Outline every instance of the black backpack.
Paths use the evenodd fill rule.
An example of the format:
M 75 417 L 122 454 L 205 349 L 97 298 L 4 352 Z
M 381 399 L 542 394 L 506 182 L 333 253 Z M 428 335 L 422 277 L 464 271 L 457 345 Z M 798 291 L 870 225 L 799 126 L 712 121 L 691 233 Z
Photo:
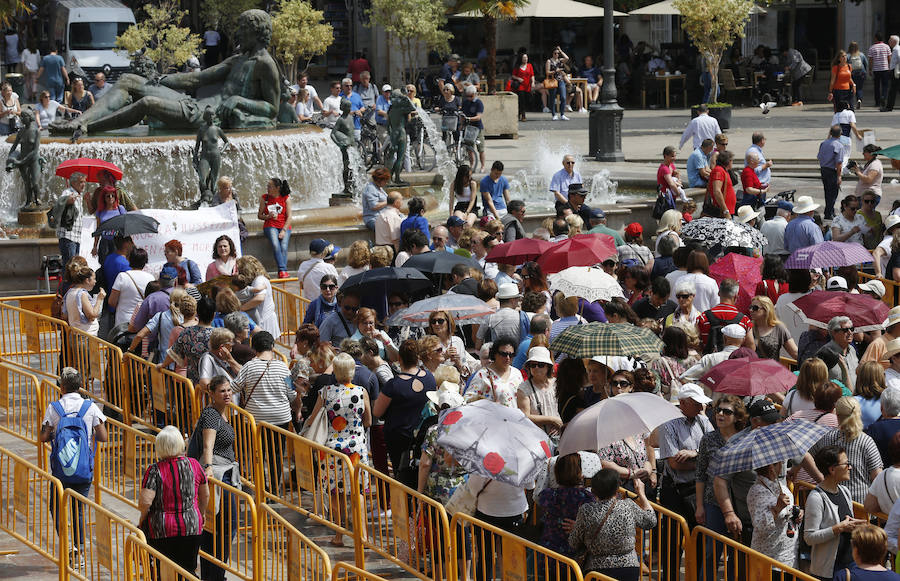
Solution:
M 738 312 L 732 319 L 726 320 L 722 319 L 716 316 L 711 309 L 703 312 L 710 326 L 707 342 L 705 346 L 704 354 L 714 353 L 720 351 L 724 348 L 724 338 L 722 332 L 724 326 L 731 324 L 739 323 L 745 314 Z

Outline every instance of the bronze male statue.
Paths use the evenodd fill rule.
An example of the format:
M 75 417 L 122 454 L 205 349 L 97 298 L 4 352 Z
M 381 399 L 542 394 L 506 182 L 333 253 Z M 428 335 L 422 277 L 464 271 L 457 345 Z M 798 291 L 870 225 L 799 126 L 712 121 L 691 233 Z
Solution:
M 343 166 L 343 177 L 344 187 L 343 194 L 348 195 L 352 195 L 352 172 L 350 168 L 348 149 L 355 144 L 354 122 L 350 114 L 352 105 L 348 99 L 342 98 L 340 102 L 341 116 L 336 122 L 331 132 L 331 139 L 341 150 Z
M 388 165 L 391 170 L 392 183 L 400 185 L 409 185 L 402 181 L 400 174 L 406 157 L 407 143 L 406 125 L 410 113 L 417 111 L 410 98 L 395 88 L 391 97 L 391 105 L 388 111 L 389 140 L 390 144 L 386 159 Z
M 23 108 L 20 116 L 23 126 L 18 132 L 5 162 L 5 171 L 10 172 L 17 167 L 24 183 L 26 198 L 22 210 L 36 210 L 42 207 L 39 198 L 38 182 L 44 161 L 40 156 L 39 150 L 40 142 L 40 136 L 33 111 L 28 108 Z

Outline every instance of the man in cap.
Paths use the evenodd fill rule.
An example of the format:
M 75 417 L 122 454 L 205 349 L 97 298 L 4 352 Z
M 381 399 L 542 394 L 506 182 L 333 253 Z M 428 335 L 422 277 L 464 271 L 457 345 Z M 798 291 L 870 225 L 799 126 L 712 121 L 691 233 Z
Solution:
M 159 276 L 160 290 L 150 294 L 143 300 L 136 314 L 129 324 L 129 332 L 136 333 L 140 331 L 155 314 L 167 310 L 169 307 L 171 293 L 175 286 L 178 276 L 178 270 L 173 266 L 164 266 L 161 271 Z
M 321 295 L 320 284 L 323 275 L 330 274 L 337 278 L 338 274 L 334 265 L 326 260 L 335 252 L 335 248 L 328 240 L 317 238 L 310 241 L 309 248 L 310 258 L 300 264 L 297 275 L 302 296 L 311 302 Z
M 342 340 L 353 336 L 357 331 L 356 319 L 360 306 L 360 296 L 355 292 L 341 292 L 338 293 L 338 308 L 325 318 L 319 328 L 320 340 L 324 342 L 330 342 L 335 347 L 339 346 Z
M 700 386 L 694 383 L 684 383 L 678 394 L 678 404 L 684 417 L 668 421 L 658 428 L 659 453 L 658 458 L 664 461 L 664 465 L 660 488 L 660 504 L 685 518 L 690 531 L 696 523 L 695 517 L 697 503 L 695 483 L 696 471 L 696 463 L 700 442 L 704 435 L 714 429 L 708 418 L 702 413 L 705 405 L 712 401 L 704 392 Z M 675 527 L 669 527 L 668 540 L 662 543 L 660 560 L 667 571 L 679 571 L 680 551 L 672 550 L 678 544 L 677 537 L 680 533 Z
M 458 248 L 458 241 L 462 234 L 466 223 L 463 219 L 455 215 L 451 215 L 446 221 L 445 225 L 448 230 L 449 234 L 447 245 L 448 248 L 454 249 Z
M 857 285 L 857 289 L 861 294 L 865 294 L 877 300 L 882 300 L 886 292 L 886 289 L 883 283 L 876 278 L 865 283 L 860 283 Z
M 589 220 L 590 229 L 587 233 L 594 234 L 606 234 L 613 237 L 617 247 L 625 244 L 624 240 L 619 232 L 608 227 L 606 213 L 601 209 L 595 208 L 590 211 L 590 222 Z
M 563 168 L 556 172 L 551 178 L 549 190 L 553 195 L 558 216 L 561 209 L 568 203 L 567 196 L 569 185 L 575 183 L 583 183 L 581 176 L 575 169 L 575 156 L 567 153 L 562 160 Z
M 848 291 L 848 286 L 847 282 L 845 278 L 840 276 L 833 276 L 827 279 L 826 286 L 826 291 Z
M 375 120 L 378 136 L 380 140 L 384 140 L 387 134 L 388 120 L 388 114 L 391 104 L 391 98 L 392 86 L 385 83 L 382 87 L 382 92 L 377 97 L 375 101 Z
M 764 255 L 779 255 L 784 261 L 789 255 L 785 248 L 785 231 L 793 211 L 793 204 L 785 200 L 781 200 L 777 202 L 777 208 L 775 216 L 761 225 L 760 231 L 767 240 L 763 250 Z
M 790 254 L 795 250 L 824 242 L 822 230 L 813 220 L 813 212 L 821 206 L 814 202 L 810 196 L 799 196 L 794 205 L 793 212 L 794 216 L 786 226 L 784 234 L 785 253 Z
M 588 192 L 582 183 L 571 183 L 568 187 L 566 204 L 558 206 L 556 209 L 558 217 L 564 217 L 569 214 L 573 213 L 579 215 L 586 224 L 590 224 L 591 208 L 584 203 Z
M 745 330 L 744 346 L 755 350 L 755 341 L 751 332 L 752 323 L 749 317 L 739 311 L 735 304 L 739 289 L 739 285 L 734 279 L 725 279 L 720 283 L 719 290 L 720 303 L 701 313 L 696 322 L 700 337 L 701 344 L 704 348 L 704 353 L 711 353 L 719 350 L 719 346 L 724 344 L 723 338 L 719 336 L 719 330 L 724 336 L 724 328 L 733 324 L 737 324 Z
M 730 324 L 723 327 L 721 332 L 724 340 L 724 345 L 721 351 L 716 352 L 705 355 L 694 365 L 688 369 L 681 375 L 680 380 L 685 381 L 694 382 L 699 380 L 706 372 L 714 366 L 724 361 L 744 343 L 747 333 L 747 329 L 743 326 L 739 324 Z
M 512 338 L 517 346 L 521 340 L 522 318 L 523 314 L 518 310 L 522 296 L 516 283 L 504 283 L 499 286 L 496 297 L 501 307 L 490 316 L 488 322 L 479 327 L 476 344 L 479 349 L 484 342 L 494 341 L 497 337 L 507 337 Z

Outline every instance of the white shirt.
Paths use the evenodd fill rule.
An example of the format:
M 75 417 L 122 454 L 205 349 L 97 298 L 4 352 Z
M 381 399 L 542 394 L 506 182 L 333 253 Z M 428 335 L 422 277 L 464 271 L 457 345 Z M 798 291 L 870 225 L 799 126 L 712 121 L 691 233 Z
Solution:
M 849 220 L 841 213 L 836 214 L 831 223 L 832 228 L 838 228 L 841 233 L 847 232 L 853 229 L 854 226 L 859 226 L 860 230 L 844 241 L 848 243 L 854 242 L 862 244 L 863 240 L 863 233 L 869 230 L 864 216 L 858 211 L 854 216 L 853 221 Z
M 35 72 L 39 69 L 41 57 L 39 51 L 35 51 L 33 52 L 26 48 L 22 53 L 23 62 L 26 70 L 30 72 Z
M 78 392 L 63 394 L 59 400 L 58 400 L 66 414 L 78 412 L 85 401 Z M 96 404 L 92 402 L 83 419 L 88 428 L 92 430 L 100 424 L 106 421 L 106 417 Z M 52 405 L 47 408 L 41 425 L 47 425 L 55 429 L 60 420 L 60 417 Z
M 311 301 L 319 297 L 321 293 L 319 286 L 323 276 L 327 274 L 331 274 L 337 278 L 338 273 L 335 267 L 331 264 L 325 262 L 320 258 L 312 258 L 302 262 L 298 270 L 298 278 L 301 289 L 301 293 L 303 297 Z
M 760 228 L 761 233 L 763 234 L 767 241 L 764 247 L 764 254 L 786 254 L 784 243 L 784 234 L 787 224 L 786 218 L 777 215 L 770 220 L 767 220 Z
M 714 140 L 716 135 L 722 133 L 718 121 L 707 114 L 700 114 L 690 122 L 684 131 L 678 148 L 682 148 L 689 138 L 693 137 L 693 149 L 699 148 L 703 140 L 708 138 Z
M 885 372 L 885 380 L 887 388 L 900 388 L 900 375 L 897 371 L 892 368 L 888 368 Z
M 328 127 L 333 127 L 340 116 L 341 112 L 340 107 L 340 103 L 342 98 L 339 94 L 338 96 L 328 96 L 323 102 L 323 112 L 337 112 L 338 116 L 323 116 L 323 120 Z
M 880 472 L 871 485 L 868 492 L 878 499 L 879 509 L 882 513 L 889 513 L 897 500 L 900 496 L 900 469 L 889 466 L 884 471 Z
M 524 488 L 516 487 L 500 481 L 490 480 L 483 476 L 476 474 L 470 474 L 467 485 L 474 495 L 478 495 L 477 500 L 477 510 L 489 516 L 500 517 L 507 517 L 520 516 L 527 510 L 528 506 Z
M 318 94 L 315 88 L 311 84 L 307 83 L 306 87 L 301 87 L 307 90 L 310 100 L 310 104 L 314 103 L 315 99 L 318 98 Z M 299 92 L 300 87 L 298 83 L 291 86 L 291 87 Z
M 341 286 L 345 282 L 352 276 L 356 275 L 369 270 L 368 264 L 361 268 L 355 268 L 348 265 L 341 270 L 339 275 L 338 282 L 338 286 Z
M 307 102 L 305 103 L 298 100 L 295 106 L 295 110 L 298 116 L 305 117 L 310 117 L 314 114 L 314 110 L 312 98 L 308 98 Z
M 115 326 L 130 321 L 135 309 L 139 306 L 143 299 L 145 290 L 147 284 L 156 278 L 149 272 L 130 270 L 118 274 L 112 286 L 112 290 L 119 291 L 119 299 L 116 307 L 115 316 Z
M 892 253 L 891 246 L 893 239 L 891 235 L 886 235 L 876 248 L 881 248 L 885 253 L 885 254 L 881 261 L 881 278 L 890 278 L 885 276 L 888 263 Z
M 719 303 L 718 288 L 718 284 L 710 277 L 701 273 L 686 273 L 681 277 L 679 277 L 678 282 L 689 281 L 693 282 L 696 289 L 695 297 L 693 305 L 701 313 L 711 308 Z
M 390 245 L 395 243 L 399 244 L 401 234 L 400 229 L 401 223 L 406 217 L 401 211 L 392 206 L 388 206 L 375 215 L 375 245 Z

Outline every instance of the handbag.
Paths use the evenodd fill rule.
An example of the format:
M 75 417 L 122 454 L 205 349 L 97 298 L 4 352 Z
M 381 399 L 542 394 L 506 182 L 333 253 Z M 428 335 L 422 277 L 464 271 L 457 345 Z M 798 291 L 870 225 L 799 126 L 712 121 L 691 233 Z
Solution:
M 548 77 L 542 81 L 544 89 L 549 89 L 558 88 L 558 84 L 559 84 L 557 79 Z
M 722 218 L 723 214 L 722 210 L 717 206 L 715 204 L 711 195 L 708 192 L 704 200 L 703 205 L 701 211 L 701 215 L 707 217 Z
M 605 524 L 610 516 L 618 501 L 618 497 L 615 497 L 612 503 L 601 521 L 594 531 L 590 538 L 596 537 L 602 530 Z M 584 554 L 580 555 L 575 559 L 578 563 L 581 569 L 584 570 L 587 563 L 588 552 L 586 550 Z
M 666 211 L 670 209 L 668 198 L 664 192 L 660 190 L 652 211 L 652 216 L 655 220 L 659 220 Z
M 324 404 L 319 410 L 317 414 L 308 420 L 304 425 L 300 432 L 300 436 L 315 442 L 323 446 L 328 438 L 328 423 Z
M 458 487 L 445 506 L 446 512 L 450 515 L 461 513 L 473 517 L 477 509 L 477 502 L 478 498 L 485 489 L 493 480 L 490 480 L 484 484 L 477 494 L 473 493 L 469 485 L 468 479 L 466 483 Z

